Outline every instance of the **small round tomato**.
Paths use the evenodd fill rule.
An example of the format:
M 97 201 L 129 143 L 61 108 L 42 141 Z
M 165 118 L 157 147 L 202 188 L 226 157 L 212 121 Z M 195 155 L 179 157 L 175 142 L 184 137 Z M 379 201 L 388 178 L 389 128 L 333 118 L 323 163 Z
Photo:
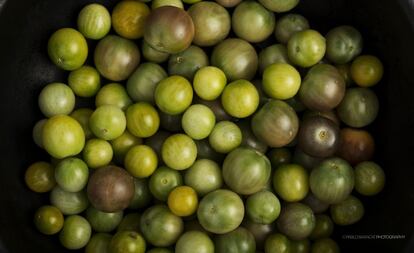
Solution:
M 128 39 L 137 39 L 143 37 L 144 33 L 145 23 L 146 18 L 150 14 L 150 10 L 148 6 L 144 3 L 137 1 L 122 1 L 117 4 L 113 10 L 112 15 L 112 25 L 116 33 Z
M 87 38 L 96 40 L 101 39 L 110 31 L 111 25 L 111 17 L 109 12 L 106 7 L 100 4 L 93 3 L 85 6 L 80 12 L 78 16 L 77 22 L 79 31 Z
M 142 139 L 133 135 L 127 130 L 122 134 L 122 135 L 115 139 L 110 141 L 113 150 L 115 161 L 118 163 L 123 164 L 124 160 L 125 157 L 127 153 L 133 146 L 138 145 L 143 143 Z
M 91 139 L 87 141 L 83 150 L 83 158 L 90 168 L 98 168 L 107 165 L 111 162 L 113 156 L 113 152 L 112 147 L 109 142 L 99 139 Z
M 89 174 L 89 170 L 87 164 L 78 158 L 71 157 L 65 159 L 58 163 L 56 167 L 54 175 L 57 183 L 62 189 L 68 192 L 78 192 L 82 190 L 86 185 L 88 181 Z
M 204 105 L 200 104 L 194 104 L 188 108 L 185 112 L 182 117 L 181 124 L 184 131 L 187 134 L 192 138 L 196 140 L 200 140 L 205 138 L 209 136 L 215 125 L 216 119 L 213 111 L 208 107 Z
M 209 143 L 213 149 L 217 152 L 222 153 L 228 153 L 238 147 L 242 142 L 242 133 L 239 127 L 234 123 L 230 121 L 221 121 L 216 124 L 211 133 L 209 137 Z
M 140 178 L 144 178 L 148 177 L 153 174 L 153 173 L 157 167 L 158 163 L 157 155 L 151 147 L 144 145 L 138 145 L 131 148 L 127 153 L 125 157 L 124 164 L 126 169 L 132 176 Z
M 93 113 L 90 118 L 89 123 L 90 128 L 94 135 L 101 139 L 108 140 L 112 140 L 117 138 L 122 135 L 122 134 L 126 128 L 126 118 L 124 113 L 119 107 L 111 105 L 105 105 L 97 108 Z
M 67 115 L 67 114 L 71 113 L 74 108 L 75 104 L 75 96 L 73 92 L 70 87 L 65 84 L 61 83 L 52 83 L 45 86 L 42 90 L 39 96 L 38 100 L 38 104 L 41 111 L 46 117 L 51 117 L 56 115 L 63 114 Z
M 128 95 L 126 90 L 124 86 L 118 83 L 111 83 L 102 87 L 96 95 L 95 99 L 95 103 L 96 107 L 98 107 L 104 105 L 113 105 L 125 110 L 132 102 L 131 98 Z
M 179 186 L 170 192 L 170 193 L 168 197 L 168 205 L 170 209 L 175 215 L 180 216 L 188 216 L 194 214 L 197 209 L 198 204 L 198 200 L 196 191 L 192 188 L 188 186 Z
M 62 229 L 64 221 L 64 219 L 63 215 L 59 209 L 53 206 L 41 206 L 36 212 L 34 218 L 34 222 L 37 229 L 42 233 L 48 235 L 56 234 L 57 233 Z
M 226 86 L 221 97 L 222 104 L 224 108 L 227 113 L 234 117 L 240 118 L 244 118 L 250 116 L 255 112 L 259 105 L 259 94 L 255 86 L 250 82 L 246 80 L 238 80 L 231 83 Z
M 379 193 L 383 189 L 385 182 L 385 176 L 384 172 L 380 166 L 373 162 L 367 161 L 358 164 L 355 168 L 355 188 L 357 192 L 363 195 L 367 196 L 371 196 Z
M 25 174 L 25 181 L 27 185 L 32 191 L 40 193 L 47 192 L 53 189 L 56 184 L 54 173 L 54 169 L 50 163 L 44 162 L 36 162 L 29 166 Z
M 324 37 L 318 32 L 314 30 L 309 29 L 295 33 L 289 40 L 288 43 L 288 55 L 291 62 L 301 67 L 310 67 L 318 63 L 322 59 L 325 54 L 326 48 L 326 42 Z
M 54 64 L 63 69 L 71 71 L 77 69 L 83 65 L 87 58 L 88 54 L 88 46 L 86 40 L 82 34 L 76 30 L 71 28 L 62 28 L 53 33 L 48 42 L 48 53 L 50 58 Z
M 197 155 L 197 147 L 194 141 L 188 136 L 184 134 L 176 134 L 172 135 L 165 140 L 162 146 L 162 152 L 161 150 L 163 160 L 167 166 L 173 169 L 180 170 L 184 170 L 188 168 L 193 164 L 196 159 Z
M 149 137 L 155 134 L 159 127 L 160 123 L 160 119 L 159 115 L 157 111 L 153 106 L 148 103 L 144 102 L 140 102 L 130 106 L 126 111 L 127 127 L 130 132 L 134 135 L 138 137 L 145 138 Z
M 381 62 L 377 57 L 370 55 L 363 55 L 358 57 L 352 62 L 351 69 L 351 74 L 352 78 L 355 82 L 357 84 L 362 87 L 370 87 L 376 85 L 381 79 L 383 75 L 383 66 Z
M 196 73 L 194 77 L 193 84 L 194 90 L 199 97 L 205 100 L 209 101 L 218 98 L 224 89 L 227 83 L 227 79 L 224 72 L 220 69 L 216 67 L 212 66 L 208 66 L 200 68 Z
M 160 110 L 168 114 L 175 115 L 179 114 L 185 111 L 191 104 L 193 97 L 193 92 L 192 87 L 188 80 L 183 77 L 179 76 L 172 76 L 167 78 L 166 78 L 159 82 L 155 90 L 155 101 Z
M 278 63 L 269 66 L 264 70 L 263 77 L 263 88 L 266 94 L 272 98 L 277 99 L 285 100 L 291 98 L 295 96 L 299 89 L 301 84 L 301 78 L 299 72 L 292 66 L 288 64 Z

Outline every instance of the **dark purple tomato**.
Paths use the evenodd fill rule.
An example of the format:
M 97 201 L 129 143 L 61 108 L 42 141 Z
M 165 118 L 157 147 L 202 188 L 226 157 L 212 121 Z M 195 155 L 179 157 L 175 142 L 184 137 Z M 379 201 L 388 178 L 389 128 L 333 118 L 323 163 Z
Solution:
M 221 5 L 227 8 L 233 7 L 240 3 L 243 0 L 216 0 L 216 2 L 217 2 Z
M 101 75 L 110 80 L 115 81 L 121 81 L 127 79 L 136 68 L 140 61 L 140 53 L 138 48 L 136 44 L 131 41 L 121 37 L 114 35 L 108 35 L 97 44 L 94 55 L 94 61 L 97 68 Z
M 313 230 L 315 226 L 315 217 L 311 208 L 303 204 L 299 203 L 290 203 L 283 207 L 280 215 L 277 221 L 277 226 L 280 232 L 281 232 L 290 238 L 294 240 L 299 240 L 304 239 L 310 235 Z
M 375 149 L 375 143 L 373 138 L 371 134 L 364 130 L 348 128 L 343 128 L 340 133 L 340 145 L 337 153 L 339 157 L 343 158 L 347 161 L 352 165 L 355 165 L 361 162 L 370 160 L 373 156 Z
M 312 156 L 302 151 L 301 149 L 297 148 L 296 147 L 293 158 L 293 162 L 302 166 L 308 170 L 311 170 L 321 163 L 323 160 L 323 158 L 317 157 Z
M 358 128 L 366 126 L 370 124 L 374 121 L 378 114 L 379 107 L 379 103 L 378 99 L 376 95 L 373 91 L 368 88 L 351 88 L 346 91 L 345 96 L 340 104 L 337 109 L 338 115 L 342 122 L 343 122 L 349 126 Z
M 160 247 L 165 247 L 173 245 L 177 241 L 179 237 L 182 233 L 184 228 L 183 222 L 181 218 L 175 215 L 169 210 L 167 206 L 163 205 L 155 205 L 145 210 L 141 217 L 140 226 L 143 235 L 147 242 L 155 246 Z
M 295 137 L 298 131 L 299 121 L 295 111 L 285 102 L 278 100 L 271 100 L 256 112 L 251 121 L 252 130 L 258 139 L 263 141 L 270 147 L 282 147 L 286 145 L 292 141 Z
M 224 109 L 221 103 L 221 100 L 219 99 L 214 100 L 210 101 L 204 100 L 198 97 L 194 97 L 194 104 L 202 104 L 207 106 L 212 110 L 215 115 L 216 119 L 217 122 L 222 121 L 228 121 L 232 120 L 232 117 L 229 115 L 227 113 Z
M 214 49 L 211 55 L 211 64 L 221 69 L 226 75 L 228 81 L 234 81 L 240 79 L 244 79 L 251 80 L 256 73 L 258 66 L 258 56 L 255 50 L 251 44 L 244 40 L 235 38 L 227 39 L 218 44 Z
M 327 64 L 318 64 L 311 68 L 306 75 L 303 81 L 299 90 L 299 96 L 302 102 L 311 110 L 324 111 L 330 110 L 334 108 L 339 105 L 343 98 L 345 94 L 345 90 L 346 86 L 345 82 L 342 76 L 334 66 Z
M 266 239 L 269 235 L 275 231 L 275 223 L 267 224 L 263 224 L 255 223 L 249 220 L 250 219 L 245 219 L 242 224 L 242 226 L 246 228 L 254 237 L 256 242 L 256 248 L 259 249 L 264 249 L 264 244 Z
M 202 1 L 193 5 L 188 9 L 188 13 L 191 17 L 194 23 L 195 29 L 195 33 L 193 43 L 199 46 L 212 46 L 218 43 L 226 38 L 230 31 L 231 25 L 231 21 L 230 16 L 227 10 L 218 4 L 211 2 L 206 1 Z M 240 2 L 239 0 L 236 1 Z
M 258 139 L 253 133 L 251 129 L 251 124 L 250 120 L 245 119 L 238 122 L 237 123 L 237 124 L 242 132 L 242 142 L 241 146 L 249 147 L 254 149 L 262 153 L 266 153 L 267 149 L 268 148 L 266 143 Z
M 254 236 L 247 229 L 242 227 L 238 227 L 237 229 L 228 233 L 216 236 L 214 241 L 215 247 L 214 253 L 255 253 L 256 248 L 256 244 Z
M 194 24 L 187 12 L 179 8 L 171 6 L 162 6 L 162 7 L 154 9 L 148 17 L 146 21 L 146 27 L 144 35 L 145 41 L 153 48 L 159 51 L 169 53 L 177 53 L 183 51 L 190 46 L 195 33 Z
M 104 212 L 118 212 L 128 207 L 134 195 L 134 189 L 135 189 L 133 177 L 127 173 L 124 169 L 114 166 L 107 166 L 98 169 L 91 175 L 87 187 L 87 191 L 88 197 L 92 205 L 97 209 Z
M 196 46 L 192 45 L 185 50 L 179 53 L 171 55 L 168 62 L 168 71 L 169 75 L 179 75 L 184 77 L 189 80 L 193 80 L 194 74 L 195 76 L 196 71 L 205 66 L 209 66 L 209 60 L 207 55 L 204 50 Z
M 298 134 L 298 147 L 303 151 L 308 154 L 312 156 L 319 157 L 328 157 L 333 155 L 337 150 L 339 146 L 340 140 L 339 136 L 340 132 L 339 126 L 329 119 L 319 116 L 314 116 L 305 119 L 300 126 Z
M 311 192 L 309 192 L 307 196 L 301 202 L 305 204 L 311 208 L 315 214 L 323 213 L 324 212 L 329 208 L 329 204 L 324 202 L 319 199 Z
M 243 147 L 234 150 L 228 154 L 224 161 L 222 171 L 223 169 L 223 177 L 224 181 L 229 188 L 238 193 L 247 195 L 256 193 L 264 187 L 270 178 L 271 170 L 270 162 L 266 156 L 254 149 Z
M 345 200 L 349 195 L 353 189 L 354 185 L 354 172 L 352 167 L 343 159 L 334 157 L 325 160 L 312 170 L 310 176 L 310 186 L 311 190 L 316 197 L 322 201 L 331 204 L 339 203 Z

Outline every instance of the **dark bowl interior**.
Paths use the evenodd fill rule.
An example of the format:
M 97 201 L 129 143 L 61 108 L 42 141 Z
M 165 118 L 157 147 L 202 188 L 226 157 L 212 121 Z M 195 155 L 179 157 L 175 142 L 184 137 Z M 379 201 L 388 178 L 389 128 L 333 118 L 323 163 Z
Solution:
M 414 13 L 410 7 L 410 1 L 385 0 L 303 0 L 297 11 L 309 18 L 312 26 L 325 33 L 334 26 L 344 24 L 353 25 L 361 31 L 366 41 L 364 52 L 378 55 L 385 64 L 385 75 L 383 80 L 375 89 L 379 95 L 381 108 L 379 117 L 370 128 L 374 135 L 377 146 L 375 159 L 384 167 L 387 175 L 387 184 L 385 190 L 377 196 L 363 199 L 366 209 L 366 214 L 362 221 L 355 225 L 336 229 L 334 237 L 339 243 L 343 252 L 393 252 L 414 252 L 414 249 L 409 247 L 414 229 L 414 168 L 413 164 L 414 138 L 414 104 L 412 99 L 414 94 L 413 66 L 414 50 L 414 34 L 413 27 Z M 31 133 L 34 123 L 42 117 L 37 106 L 37 96 L 40 90 L 45 84 L 56 81 L 66 82 L 67 74 L 54 66 L 47 57 L 46 50 L 47 39 L 53 31 L 62 27 L 75 26 L 76 16 L 81 7 L 90 2 L 100 2 L 111 8 L 116 1 L 102 0 L 75 0 L 67 1 L 45 0 L 0 0 L 0 95 L 2 120 L 1 124 L 0 195 L 0 252 L 69 252 L 60 246 L 56 236 L 50 237 L 42 235 L 36 231 L 32 222 L 33 213 L 40 206 L 48 201 L 48 194 L 34 194 L 25 187 L 23 177 L 26 167 L 33 162 L 48 157 L 32 142 Z M 343 235 L 379 235 L 376 239 L 352 240 L 343 238 Z M 403 239 L 390 239 L 381 235 L 400 235 Z

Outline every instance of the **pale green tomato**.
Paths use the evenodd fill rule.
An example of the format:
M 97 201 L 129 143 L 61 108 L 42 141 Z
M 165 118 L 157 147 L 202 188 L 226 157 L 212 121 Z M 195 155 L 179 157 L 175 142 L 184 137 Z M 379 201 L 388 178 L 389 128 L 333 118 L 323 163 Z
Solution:
M 281 63 L 277 63 L 271 65 L 266 68 L 263 74 L 263 83 L 262 81 L 263 88 L 266 94 L 272 98 L 277 99 L 283 100 L 291 98 L 295 96 L 299 89 L 301 84 L 301 78 L 299 72 L 292 66 L 288 64 Z
M 69 86 L 70 86 L 75 94 L 80 97 L 91 97 L 95 95 L 101 87 L 100 78 L 99 72 L 93 67 L 87 66 L 83 66 L 73 71 L 69 74 L 68 81 Z
M 140 102 L 129 106 L 126 112 L 127 127 L 130 133 L 135 136 L 143 138 L 147 138 L 153 135 L 158 131 L 160 123 L 160 119 L 159 115 L 157 111 L 153 106 L 148 103 L 144 102 Z
M 89 125 L 91 130 L 96 137 L 106 140 L 112 140 L 122 135 L 126 128 L 126 118 L 124 113 L 119 107 L 111 105 L 105 105 L 99 107 L 94 111 L 89 120 Z
M 162 150 L 161 151 L 163 160 L 167 166 L 173 169 L 180 170 L 184 170 L 188 168 L 193 164 L 196 159 L 197 155 L 197 147 L 194 141 L 188 136 L 184 134 L 174 134 L 167 138 L 164 142 L 162 146 Z
M 70 87 L 62 83 L 51 83 L 44 87 L 41 92 L 38 99 L 38 104 L 41 111 L 46 117 L 51 117 L 56 115 L 63 114 L 67 115 L 67 114 L 71 113 L 74 108 L 75 104 L 75 96 L 73 92 Z
M 196 140 L 200 140 L 206 138 L 210 134 L 214 127 L 216 122 L 214 113 L 210 108 L 204 105 L 200 104 L 196 104 L 189 107 L 184 113 L 181 121 L 184 132 L 192 138 Z
M 131 98 L 128 95 L 126 90 L 124 86 L 118 83 L 111 83 L 102 87 L 97 94 L 95 99 L 95 103 L 96 107 L 99 107 L 103 105 L 113 105 L 125 110 L 132 102 Z
M 113 152 L 112 147 L 109 142 L 104 140 L 98 139 L 91 139 L 87 141 L 83 150 L 83 158 L 89 167 L 93 169 L 97 168 L 102 167 L 109 164 L 111 161 L 113 156 Z
M 209 142 L 211 146 L 216 152 L 223 153 L 228 153 L 239 146 L 242 141 L 242 133 L 239 127 L 234 123 L 230 121 L 221 121 L 216 124 L 214 128 L 209 137 Z

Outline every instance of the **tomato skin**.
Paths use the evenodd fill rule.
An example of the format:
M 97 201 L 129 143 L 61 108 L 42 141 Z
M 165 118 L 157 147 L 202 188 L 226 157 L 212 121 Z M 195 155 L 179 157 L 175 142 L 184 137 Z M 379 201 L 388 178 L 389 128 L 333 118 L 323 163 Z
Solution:
M 235 193 L 228 190 L 221 189 L 208 193 L 200 202 L 199 207 L 197 211 L 197 216 L 199 221 L 203 228 L 210 232 L 218 234 L 224 234 L 229 232 L 237 228 L 242 222 L 244 215 L 244 207 L 243 202 L 239 196 Z

